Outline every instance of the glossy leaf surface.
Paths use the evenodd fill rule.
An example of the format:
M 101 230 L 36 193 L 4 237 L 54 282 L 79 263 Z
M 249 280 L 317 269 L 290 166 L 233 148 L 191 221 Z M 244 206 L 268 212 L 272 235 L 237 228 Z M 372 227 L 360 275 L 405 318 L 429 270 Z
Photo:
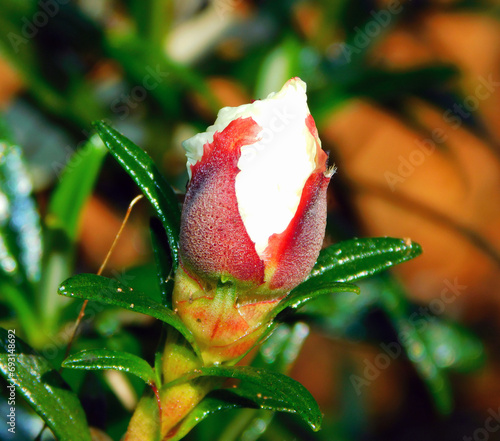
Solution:
M 0 372 L 9 382 L 15 386 L 15 392 L 23 397 L 53 432 L 59 441 L 90 441 L 91 437 L 84 412 L 77 397 L 45 357 L 35 352 L 17 336 L 13 339 L 7 330 L 0 328 Z
M 112 370 L 123 371 L 135 375 L 147 383 L 152 385 L 155 381 L 155 375 L 152 367 L 143 359 L 133 354 L 125 352 L 102 349 L 95 349 L 93 350 L 85 350 L 72 355 L 62 362 L 62 367 L 73 369 L 96 370 Z
M 177 380 L 164 386 L 167 387 L 204 376 L 210 376 L 230 378 L 240 380 L 239 386 L 219 391 L 231 402 L 235 402 L 238 406 L 251 407 L 297 414 L 315 431 L 320 429 L 322 416 L 317 403 L 312 396 L 301 384 L 287 376 L 270 370 L 255 368 L 248 366 L 235 366 L 231 367 L 220 366 L 201 368 L 191 372 Z
M 172 326 L 180 332 L 193 347 L 198 354 L 199 352 L 193 336 L 180 319 L 173 311 L 156 302 L 145 295 L 125 285 L 114 279 L 110 279 L 92 274 L 79 274 L 63 282 L 59 289 L 59 294 L 69 297 L 91 300 L 106 304 L 120 307 L 129 310 L 145 314 L 160 320 Z
M 310 280 L 305 282 L 293 289 L 287 297 L 281 302 L 273 313 L 275 315 L 287 308 L 298 309 L 306 303 L 320 296 L 334 293 L 347 292 L 358 294 L 360 293 L 360 289 L 355 285 L 348 283 L 338 283 L 323 279 L 319 279 L 317 280 Z
M 174 266 L 178 263 L 178 254 L 177 247 L 180 225 L 180 210 L 176 195 L 171 187 L 159 171 L 149 155 L 131 141 L 104 122 L 94 122 L 94 127 L 108 149 L 139 187 L 150 202 L 161 221 L 167 233 Z
M 238 409 L 244 413 L 247 423 L 238 427 L 238 439 L 249 436 L 247 430 L 252 431 L 254 423 L 258 423 L 260 435 L 273 419 L 273 412 L 260 408 L 237 397 L 229 391 L 221 389 L 212 392 L 193 409 L 182 422 L 176 435 L 175 440 L 181 439 L 185 435 L 199 423 L 210 416 L 214 422 L 222 427 L 227 426 L 229 420 L 223 415 L 218 415 L 221 411 L 234 409 Z M 298 355 L 301 347 L 309 334 L 309 328 L 306 324 L 298 322 L 292 325 L 282 324 L 275 330 L 261 347 L 256 358 L 252 363 L 254 367 L 266 369 L 283 373 L 287 373 Z M 230 428 L 234 437 L 235 428 Z
M 347 240 L 331 246 L 321 251 L 316 263 L 307 280 L 317 279 L 339 282 L 350 282 L 365 278 L 381 272 L 397 264 L 403 263 L 416 257 L 422 252 L 420 245 L 408 239 L 401 239 L 385 237 L 367 238 Z
M 150 221 L 150 231 L 156 266 L 158 283 L 162 297 L 163 305 L 171 309 L 172 307 L 172 295 L 174 284 L 172 259 L 169 250 L 168 238 L 166 237 L 165 232 L 162 228 L 160 221 L 153 216 Z

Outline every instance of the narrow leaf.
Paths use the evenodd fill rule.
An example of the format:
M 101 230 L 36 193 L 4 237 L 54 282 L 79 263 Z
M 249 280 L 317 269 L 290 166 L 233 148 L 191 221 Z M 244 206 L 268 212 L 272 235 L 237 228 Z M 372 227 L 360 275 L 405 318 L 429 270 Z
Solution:
M 423 380 L 433 397 L 437 408 L 442 414 L 449 414 L 453 407 L 453 401 L 451 387 L 449 380 L 434 358 L 430 349 L 412 322 L 406 318 L 398 317 L 393 317 L 393 323 L 401 339 L 402 344 L 406 351 L 408 357 Z
M 320 278 L 306 281 L 292 290 L 288 296 L 281 302 L 273 312 L 274 317 L 275 316 L 286 308 L 298 309 L 299 308 L 308 302 L 322 295 L 344 292 L 351 292 L 356 294 L 360 294 L 360 289 L 355 285 L 348 283 L 338 283 Z
M 84 350 L 67 358 L 62 364 L 63 367 L 73 369 L 96 370 L 112 370 L 123 371 L 135 375 L 148 384 L 154 384 L 155 380 L 155 374 L 152 367 L 143 359 L 133 354 L 125 352 L 105 349 L 94 349 L 92 350 Z
M 169 441 L 177 441 L 181 440 L 198 424 L 206 418 L 222 411 L 236 409 L 244 407 L 244 405 L 241 401 L 237 401 L 235 396 L 226 390 L 219 389 L 211 392 L 185 417 L 177 427 L 177 431 L 173 437 L 169 438 Z
M 47 226 L 53 229 L 62 230 L 71 243 L 75 241 L 77 237 L 78 223 L 83 207 L 95 184 L 103 160 L 107 151 L 98 136 L 94 135 L 81 149 L 76 151 L 66 165 L 60 177 L 60 181 L 52 195 L 46 219 Z
M 255 90 L 254 96 L 259 97 L 265 97 L 275 90 L 280 90 L 282 86 L 288 79 L 298 75 L 297 72 L 300 72 L 301 50 L 303 49 L 298 39 L 294 36 L 287 36 L 267 54 L 260 64 L 259 70 L 257 74 Z
M 24 397 L 29 404 L 53 432 L 59 441 L 92 441 L 84 412 L 77 397 L 46 358 L 37 353 L 18 337 L 10 331 L 0 328 L 0 373 L 16 388 L 9 391 L 9 396 L 14 397 L 18 394 Z
M 172 296 L 174 281 L 171 255 L 169 252 L 169 248 L 168 239 L 162 227 L 160 222 L 156 217 L 152 217 L 150 223 L 150 228 L 152 244 L 154 253 L 157 272 L 157 277 L 162 299 L 163 305 L 171 309 L 172 307 Z
M 283 300 L 282 300 L 272 312 L 269 319 L 270 320 L 259 341 L 264 341 L 275 329 L 280 324 L 280 320 L 275 320 L 280 313 L 289 309 L 296 310 L 303 306 L 310 301 L 316 299 L 320 296 L 336 293 L 349 292 L 359 294 L 360 290 L 357 286 L 347 283 L 339 283 L 321 279 L 313 279 L 305 282 L 297 287 Z
M 114 279 L 111 279 L 93 274 L 80 274 L 66 280 L 59 288 L 59 294 L 69 297 L 91 300 L 110 305 L 118 306 L 125 309 L 145 314 L 158 319 L 172 326 L 180 332 L 193 347 L 193 348 L 199 356 L 199 350 L 195 342 L 194 337 L 178 316 L 171 310 L 159 303 Z
M 466 373 L 473 371 L 479 368 L 484 364 L 485 358 L 485 354 L 484 347 L 480 339 L 469 330 L 456 323 L 436 317 L 434 320 L 428 321 L 425 327 L 421 330 L 428 349 L 436 363 L 441 369 Z
M 92 124 L 110 152 L 141 189 L 152 205 L 166 230 L 170 246 L 174 267 L 178 264 L 178 239 L 180 227 L 180 211 L 178 202 L 174 191 L 159 171 L 149 155 L 131 141 L 104 122 L 96 122 Z
M 20 284 L 26 281 L 33 282 L 38 281 L 40 274 L 41 257 L 42 249 L 40 219 L 31 195 L 32 188 L 30 179 L 23 161 L 20 148 L 4 139 L 0 139 L 0 277 L 6 277 L 14 279 L 15 283 Z
M 0 118 L 0 299 L 7 304 L 16 314 L 24 332 L 32 343 L 39 343 L 42 337 L 36 325 L 37 319 L 34 304 L 34 288 L 40 277 L 41 269 L 42 242 L 40 220 L 35 203 L 31 194 L 32 186 L 21 153 L 21 149 L 10 140 L 8 129 Z
M 27 338 L 35 346 L 41 343 L 44 337 L 38 325 L 38 318 L 32 300 L 26 294 L 26 292 L 22 285 L 17 285 L 9 280 L 2 280 L 0 276 L 0 296 L 1 300 L 9 304 L 13 311 L 17 314 L 17 318 Z
M 354 339 L 358 339 L 362 336 L 352 334 L 360 331 L 358 324 L 363 322 L 363 316 L 367 313 L 375 308 L 379 305 L 379 289 L 374 277 L 373 278 L 360 281 L 361 296 L 354 296 L 349 293 L 340 293 L 332 295 L 317 297 L 313 302 L 309 302 L 301 312 L 306 314 L 308 323 L 314 323 L 315 326 L 319 326 L 323 331 L 341 338 Z M 365 337 L 372 334 L 368 333 Z
M 320 429 L 322 416 L 317 403 L 312 396 L 301 384 L 287 376 L 277 372 L 245 366 L 217 366 L 197 369 L 174 381 L 164 386 L 165 388 L 204 376 L 231 378 L 242 381 L 237 387 L 226 389 L 231 394 L 226 396 L 231 402 L 235 402 L 244 407 L 251 407 L 297 414 L 315 431 Z
M 298 322 L 293 324 L 281 323 L 265 342 L 260 346 L 258 354 L 252 362 L 253 367 L 264 368 L 287 374 L 298 356 L 303 345 L 309 334 L 309 326 L 302 322 Z M 265 433 L 274 418 L 275 412 L 271 412 L 264 409 L 247 409 L 239 411 L 235 418 L 239 423 L 235 428 L 230 422 L 223 420 L 219 415 L 219 424 L 221 428 L 226 427 L 222 432 L 224 434 L 230 431 L 234 439 L 247 439 L 255 440 Z M 219 410 L 224 410 L 230 403 L 235 407 L 242 407 L 238 403 L 220 399 L 217 404 L 202 402 L 202 407 L 211 414 L 218 412 L 217 406 L 224 406 Z M 194 411 L 200 420 L 206 415 L 201 413 L 198 407 Z M 216 400 L 216 396 L 210 396 L 210 400 Z
M 104 158 L 107 151 L 99 137 L 95 135 L 86 142 L 82 148 L 76 151 L 66 165 L 61 175 L 60 180 L 51 197 L 47 214 L 45 218 L 46 231 L 44 236 L 45 248 L 43 263 L 44 267 L 37 299 L 40 309 L 40 319 L 49 333 L 55 332 L 58 325 L 60 313 L 65 299 L 57 296 L 57 288 L 61 280 L 70 276 L 74 262 L 75 245 L 77 238 L 79 221 L 85 204 L 93 190 Z
M 387 314 L 397 332 L 398 338 L 408 357 L 423 380 L 433 397 L 437 408 L 442 414 L 449 414 L 453 407 L 453 399 L 449 379 L 435 358 L 432 349 L 427 343 L 422 330 L 428 326 L 428 322 L 420 323 L 421 319 L 415 320 L 415 316 L 411 314 L 410 305 L 398 283 L 390 277 L 386 277 L 380 295 L 382 307 Z
M 385 237 L 378 238 L 367 238 L 344 241 L 322 250 L 310 275 L 306 280 L 318 279 L 340 282 L 350 282 L 374 275 L 400 263 L 405 262 L 421 254 L 421 246 L 409 239 L 400 239 Z
M 252 362 L 252 366 L 257 367 L 262 367 L 286 374 L 290 371 L 299 354 L 302 347 L 310 333 L 309 326 L 301 321 L 293 324 L 282 323 L 260 347 L 257 356 Z

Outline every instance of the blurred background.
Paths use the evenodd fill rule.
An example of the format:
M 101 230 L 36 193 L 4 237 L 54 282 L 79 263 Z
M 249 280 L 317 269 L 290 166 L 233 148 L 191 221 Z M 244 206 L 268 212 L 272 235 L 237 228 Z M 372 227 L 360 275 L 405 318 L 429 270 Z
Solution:
M 219 107 L 241 105 L 280 89 L 286 80 L 297 75 L 307 83 L 310 110 L 316 121 L 324 147 L 339 170 L 330 184 L 328 228 L 325 245 L 354 237 L 385 236 L 408 238 L 421 244 L 424 254 L 387 275 L 364 283 L 359 298 L 343 297 L 315 309 L 332 312 L 321 316 L 311 307 L 309 335 L 290 374 L 310 389 L 325 414 L 325 430 L 313 435 L 289 417 L 278 417 L 263 435 L 245 435 L 235 439 L 303 440 L 475 440 L 500 439 L 500 3 L 496 0 L 379 0 L 256 1 L 236 0 L 79 0 L 2 0 L 0 7 L 0 104 L 2 124 L 21 150 L 44 229 L 50 227 L 49 202 L 66 163 L 84 156 L 83 146 L 92 133 L 91 121 L 105 119 L 147 151 L 180 194 L 188 181 L 181 141 L 213 124 Z M 52 266 L 55 286 L 74 272 L 95 272 L 104 259 L 129 203 L 140 192 L 112 158 L 106 157 L 80 218 L 70 265 Z M 124 278 L 154 292 L 147 202 L 139 203 L 108 265 L 107 275 Z M 86 392 L 81 400 L 89 407 L 107 401 L 106 411 L 89 416 L 89 420 L 116 440 L 124 430 L 141 385 L 113 383 L 113 378 L 79 374 L 73 383 Z M 81 344 L 112 345 L 145 354 L 153 350 L 160 327 L 141 315 L 95 310 L 96 322 L 85 327 Z M 60 330 L 78 315 L 78 308 L 61 302 L 58 318 L 33 345 L 41 349 L 65 340 Z M 377 300 L 380 290 L 397 291 L 407 319 L 387 312 Z M 198 440 L 215 440 L 227 421 L 215 418 L 189 436 Z M 1 291 L 1 325 L 17 323 L 18 314 Z M 425 347 L 410 347 L 403 342 L 408 323 L 424 336 Z M 436 372 L 429 371 L 421 351 L 433 353 Z M 409 356 L 394 355 L 401 342 Z M 120 390 L 129 390 L 132 396 L 120 396 Z

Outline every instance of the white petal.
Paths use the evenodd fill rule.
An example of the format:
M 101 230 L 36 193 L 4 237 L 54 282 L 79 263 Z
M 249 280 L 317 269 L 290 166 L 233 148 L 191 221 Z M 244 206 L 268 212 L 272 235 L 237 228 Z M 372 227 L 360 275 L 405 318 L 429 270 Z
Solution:
M 236 194 L 240 213 L 250 238 L 255 242 L 257 252 L 262 258 L 270 236 L 284 231 L 296 213 L 305 183 L 316 167 L 316 147 L 315 140 L 306 126 L 305 121 L 309 113 L 306 101 L 306 85 L 300 79 L 292 79 L 277 93 L 270 94 L 268 99 L 253 103 L 258 108 L 252 117 L 262 128 L 260 135 L 261 141 L 249 146 L 242 147 L 242 155 L 237 165 L 241 171 L 236 177 Z
M 270 94 L 266 99 L 237 107 L 226 107 L 220 110 L 214 125 L 208 127 L 206 132 L 197 135 L 183 142 L 188 160 L 187 166 L 190 174 L 190 167 L 200 160 L 203 154 L 203 145 L 212 142 L 214 133 L 225 129 L 230 122 L 238 118 L 251 117 L 261 128 L 260 141 L 241 148 L 242 154 L 238 164 L 240 171 L 236 177 L 236 193 L 239 211 L 250 238 L 255 242 L 258 254 L 262 257 L 270 236 L 284 231 L 292 219 L 297 209 L 305 182 L 316 167 L 316 141 L 306 126 L 305 121 L 309 114 L 305 83 L 297 77 L 287 82 L 279 92 Z
M 251 104 L 248 104 L 237 107 L 225 107 L 219 110 L 216 121 L 213 125 L 208 127 L 206 132 L 200 133 L 188 139 L 182 143 L 182 145 L 186 152 L 187 160 L 187 167 L 189 176 L 191 179 L 191 165 L 195 165 L 202 157 L 203 153 L 203 146 L 207 143 L 212 143 L 214 134 L 216 132 L 222 132 L 230 123 L 232 121 L 239 118 L 253 117 L 253 112 L 252 107 L 255 103 Z

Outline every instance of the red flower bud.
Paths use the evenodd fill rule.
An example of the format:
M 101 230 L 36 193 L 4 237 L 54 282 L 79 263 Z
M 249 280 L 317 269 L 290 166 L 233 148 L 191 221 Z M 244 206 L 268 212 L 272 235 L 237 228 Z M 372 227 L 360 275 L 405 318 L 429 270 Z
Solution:
M 184 142 L 191 177 L 181 217 L 180 253 L 181 261 L 174 297 L 179 313 L 203 346 L 231 349 L 227 354 L 214 356 L 212 360 L 219 361 L 235 356 L 237 345 L 247 348 L 256 339 L 248 337 L 265 323 L 265 317 L 277 302 L 309 274 L 317 258 L 323 242 L 326 222 L 326 190 L 333 171 L 326 168 L 327 156 L 322 149 L 315 124 L 306 103 L 305 83 L 296 77 L 287 82 L 280 92 L 271 94 L 265 99 L 235 108 L 222 108 L 214 126 Z M 221 300 L 217 294 L 222 290 L 231 301 Z M 221 283 L 232 287 L 222 289 Z

